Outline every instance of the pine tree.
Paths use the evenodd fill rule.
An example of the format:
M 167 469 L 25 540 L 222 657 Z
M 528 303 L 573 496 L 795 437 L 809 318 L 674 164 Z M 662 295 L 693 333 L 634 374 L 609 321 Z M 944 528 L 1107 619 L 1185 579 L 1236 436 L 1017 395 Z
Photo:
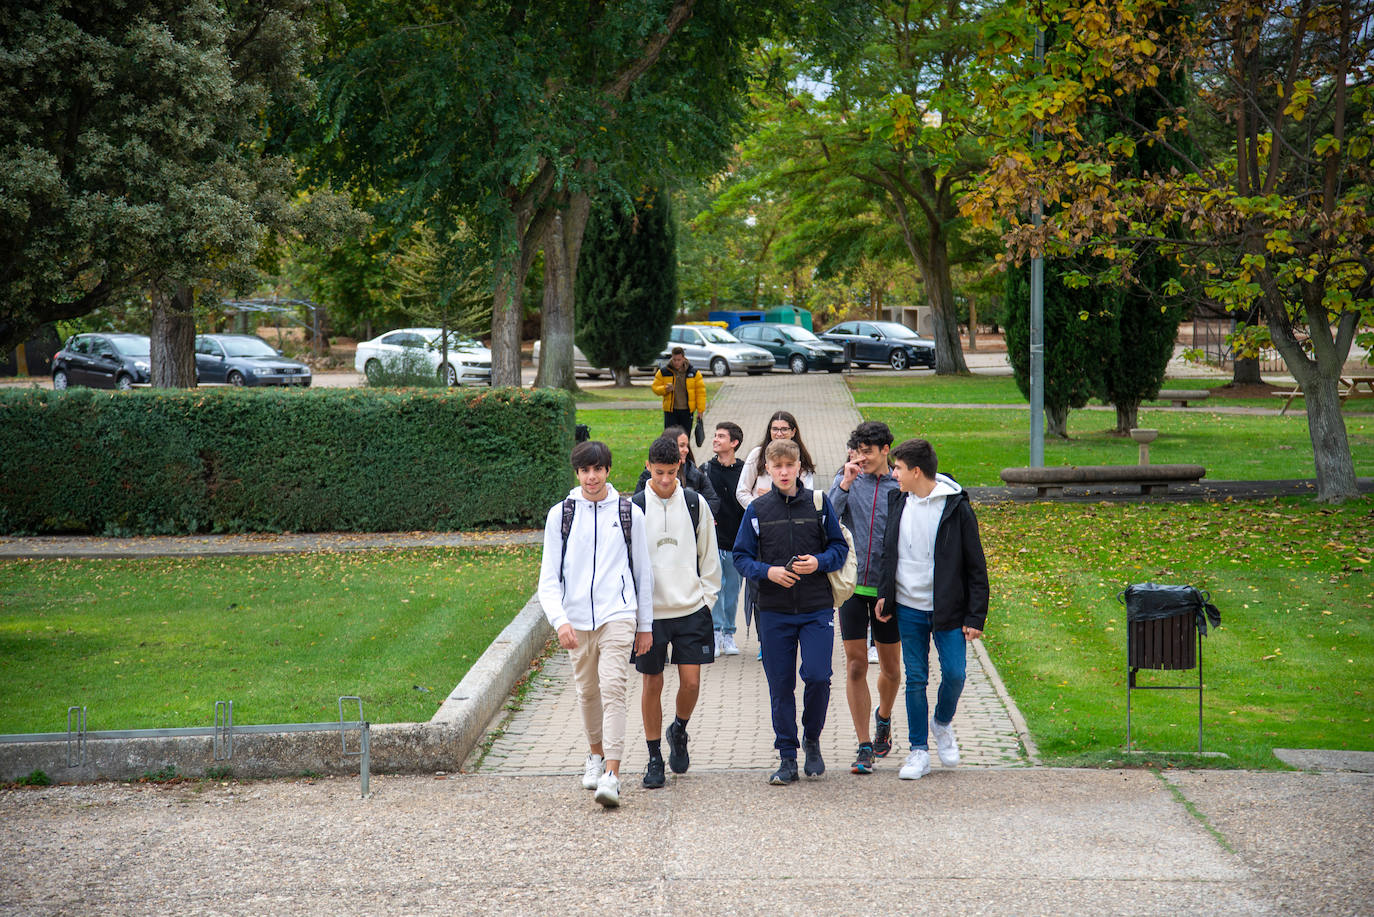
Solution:
M 668 194 L 659 190 L 641 197 L 632 211 L 612 202 L 593 208 L 580 255 L 576 285 L 577 319 L 576 343 L 591 362 L 612 369 L 617 386 L 629 386 L 629 368 L 654 361 L 666 343 L 677 306 L 676 242 Z

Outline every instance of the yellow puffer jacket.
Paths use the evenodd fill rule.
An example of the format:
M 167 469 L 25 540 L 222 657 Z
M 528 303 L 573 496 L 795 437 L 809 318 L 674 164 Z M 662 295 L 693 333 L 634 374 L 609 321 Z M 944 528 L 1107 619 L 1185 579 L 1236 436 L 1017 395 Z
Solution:
M 701 373 L 689 364 L 686 370 L 686 378 L 688 398 L 688 409 L 694 413 L 705 411 L 706 391 L 704 379 Z M 665 365 L 659 368 L 654 377 L 651 387 L 654 393 L 663 397 L 663 411 L 668 412 L 673 410 L 674 397 L 671 388 L 674 378 L 672 370 Z

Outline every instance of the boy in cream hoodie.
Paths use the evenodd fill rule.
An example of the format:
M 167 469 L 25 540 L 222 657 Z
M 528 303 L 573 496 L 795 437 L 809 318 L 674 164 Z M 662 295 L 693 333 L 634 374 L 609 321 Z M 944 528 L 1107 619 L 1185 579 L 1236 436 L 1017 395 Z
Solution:
M 619 805 L 619 772 L 625 737 L 631 648 L 648 651 L 652 644 L 652 572 L 642 512 L 607 483 L 612 454 L 604 443 L 593 441 L 577 444 L 570 456 L 579 484 L 564 501 L 551 507 L 546 522 L 538 598 L 562 648 L 570 651 L 578 700 L 589 745 L 582 785 L 596 791 L 595 800 L 607 808 Z
M 641 705 L 649 758 L 642 784 L 648 789 L 665 786 L 664 761 L 661 750 L 663 673 L 672 649 L 671 662 L 677 666 L 679 686 L 675 702 L 675 717 L 665 733 L 670 747 L 668 764 L 676 774 L 685 772 L 689 765 L 686 728 L 700 693 L 700 666 L 714 661 L 714 628 L 710 610 L 720 590 L 721 572 L 713 518 L 705 498 L 678 484 L 679 449 L 676 440 L 661 436 L 650 447 L 646 466 L 651 474 L 647 488 L 634 496 L 635 504 L 643 510 L 653 572 L 653 646 L 646 651 L 635 650 L 634 665 L 643 676 Z

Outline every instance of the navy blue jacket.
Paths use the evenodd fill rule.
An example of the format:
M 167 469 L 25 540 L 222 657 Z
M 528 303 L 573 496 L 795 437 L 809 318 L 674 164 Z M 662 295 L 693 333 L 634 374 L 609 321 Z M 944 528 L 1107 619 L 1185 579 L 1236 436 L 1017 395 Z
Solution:
M 833 597 L 825 574 L 843 568 L 849 549 L 835 511 L 828 498 L 823 497 L 821 520 L 817 523 L 812 491 L 799 484 L 795 496 L 785 497 L 775 485 L 770 492 L 752 502 L 745 510 L 734 546 L 733 557 L 735 567 L 744 577 L 757 581 L 759 586 L 758 604 L 759 610 L 805 613 L 834 607 Z M 811 526 L 797 526 L 797 539 L 760 556 L 759 523 L 759 504 L 765 515 L 774 514 L 812 522 Z M 793 587 L 783 587 L 767 579 L 770 566 L 784 566 L 793 554 L 809 554 L 816 556 L 818 564 L 817 572 L 805 575 Z

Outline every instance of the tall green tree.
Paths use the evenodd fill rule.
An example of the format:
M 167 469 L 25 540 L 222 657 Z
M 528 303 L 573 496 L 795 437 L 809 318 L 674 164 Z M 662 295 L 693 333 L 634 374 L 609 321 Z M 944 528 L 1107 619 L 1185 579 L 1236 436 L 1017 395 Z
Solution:
M 1164 292 L 1175 295 L 1192 289 L 1242 315 L 1257 308 L 1273 344 L 1304 390 L 1319 500 L 1338 501 L 1359 493 L 1337 387 L 1358 328 L 1374 322 L 1374 70 L 1374 6 L 1352 0 L 1312 0 L 1294 5 L 1270 0 L 1225 0 L 1197 8 L 1180 0 L 1049 0 L 1006 8 L 1012 14 L 992 37 L 980 98 L 991 113 L 999 146 L 981 185 L 965 201 L 965 211 L 985 225 L 1008 219 L 1007 243 L 1016 259 L 1038 252 L 1073 258 L 1082 252 L 1102 260 L 1101 282 L 1130 281 L 1144 253 L 1164 255 L 1182 267 L 1190 283 L 1165 281 Z M 1155 88 L 1165 73 L 1191 73 L 1198 86 L 1197 104 L 1163 113 L 1153 122 L 1125 122 L 1106 138 L 1091 137 L 1077 129 L 1086 112 L 1125 93 Z M 1184 161 L 1178 169 L 1138 175 L 1130 163 L 1138 146 L 1161 144 Z M 1042 68 L 1027 66 L 1028 44 L 1038 24 L 1061 29 L 1064 39 L 1051 45 Z M 1016 215 L 1032 192 L 1060 206 L 1040 227 Z M 1043 126 L 1044 143 L 1037 147 L 1029 138 L 1036 122 Z
M 1074 272 L 1054 263 L 1046 263 L 1044 275 L 1044 403 L 1046 435 L 1067 438 L 1067 421 L 1070 410 L 1084 407 L 1102 387 L 1102 362 L 1098 357 L 1104 330 L 1112 327 L 1114 320 L 1111 311 L 1115 303 L 1102 301 L 1103 296 L 1119 299 L 1112 290 L 1075 288 L 1070 279 Z M 1028 264 L 1008 270 L 1006 279 L 1005 340 L 1016 383 L 1024 396 L 1030 395 L 1029 303 L 1030 299 L 1030 270 Z
M 577 344 L 592 362 L 612 369 L 617 387 L 629 386 L 629 368 L 654 361 L 666 342 L 676 312 L 678 292 L 675 230 L 669 194 L 659 190 L 636 202 L 634 209 L 612 204 L 592 209 L 577 277 L 578 320 Z
M 266 233 L 285 227 L 302 216 L 291 206 L 296 173 L 289 160 L 263 153 L 262 113 L 275 99 L 303 99 L 306 86 L 299 75 L 313 38 L 303 15 L 307 0 L 215 3 L 210 0 L 115 0 L 87 5 L 45 0 L 18 0 L 0 6 L 0 349 L 8 349 L 44 322 L 80 316 L 139 289 L 153 292 L 154 384 L 194 385 L 191 309 L 197 287 L 252 285 L 254 257 Z M 318 215 L 347 213 L 331 195 L 320 194 L 310 203 Z

